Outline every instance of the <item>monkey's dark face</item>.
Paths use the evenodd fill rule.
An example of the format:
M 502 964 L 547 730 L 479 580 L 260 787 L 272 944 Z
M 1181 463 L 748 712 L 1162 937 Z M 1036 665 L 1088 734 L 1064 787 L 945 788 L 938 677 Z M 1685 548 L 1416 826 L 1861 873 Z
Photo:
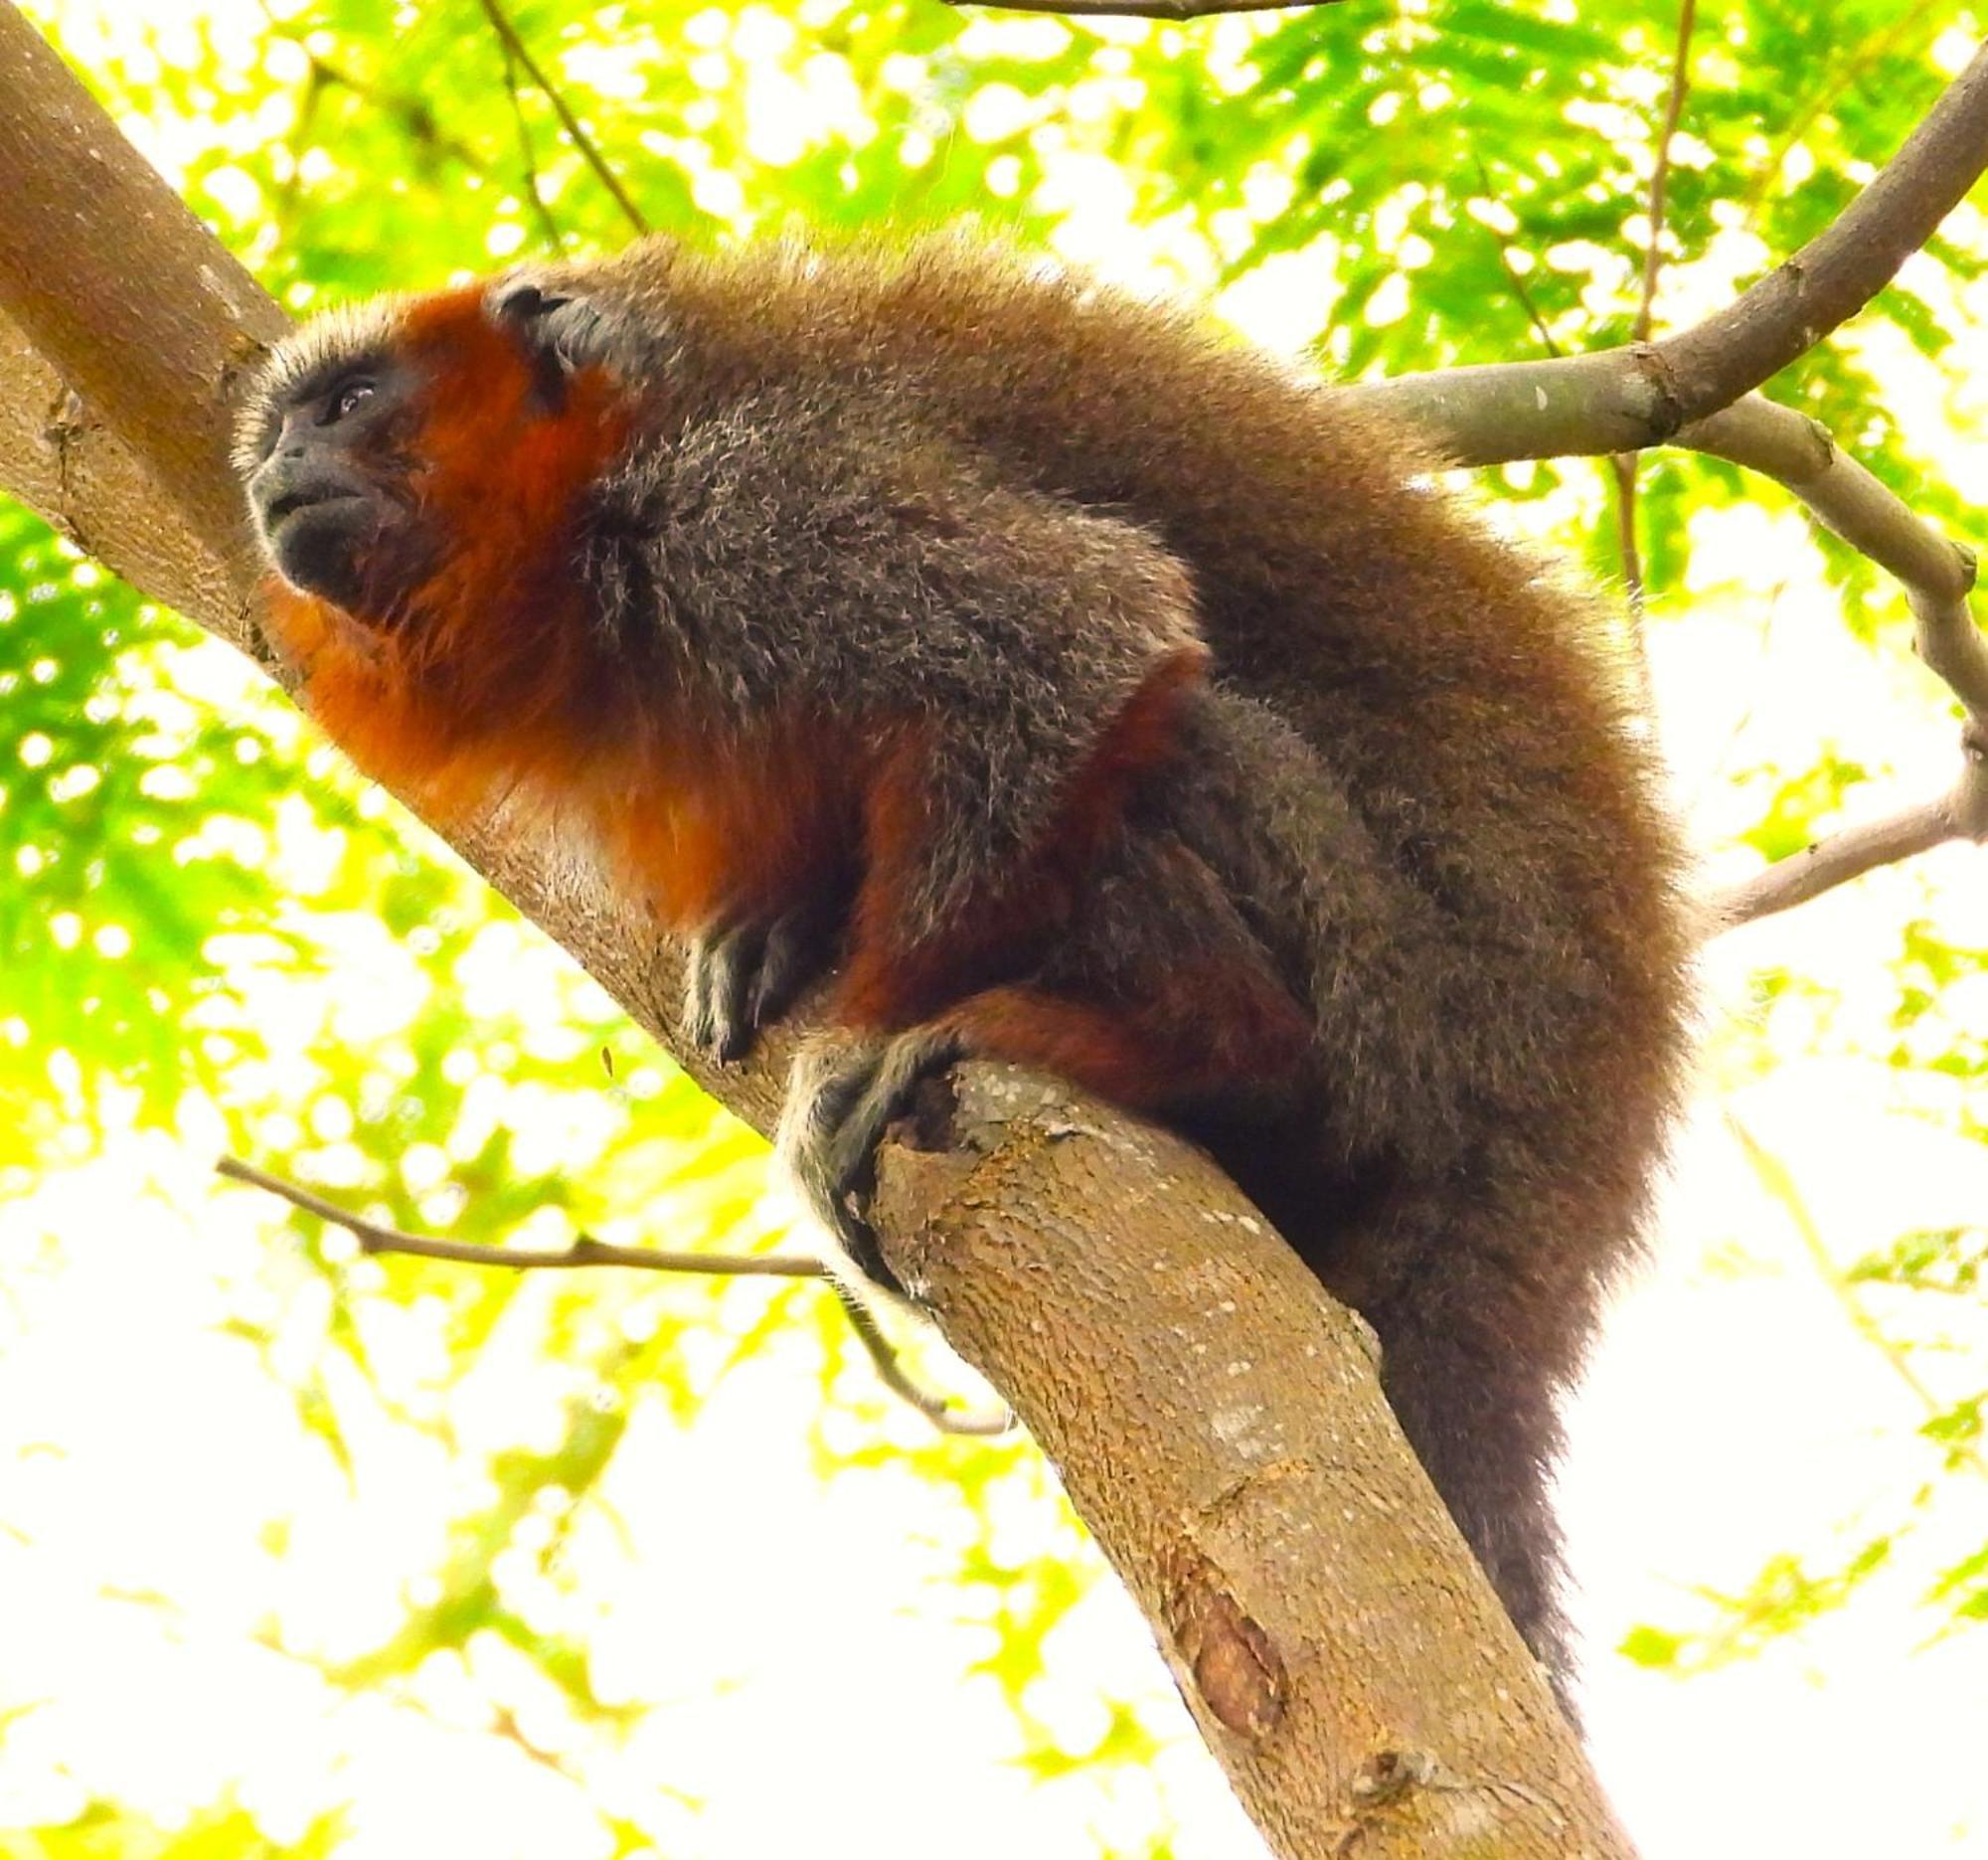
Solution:
M 266 557 L 290 588 L 334 606 L 372 631 L 429 640 L 444 618 L 462 625 L 499 610 L 559 549 L 568 511 L 618 444 L 627 424 L 617 379 L 599 352 L 607 323 L 578 292 L 515 275 L 422 299 L 388 299 L 321 317 L 275 349 L 247 398 L 234 454 Z
M 412 364 L 383 351 L 342 359 L 304 376 L 269 403 L 263 414 L 259 460 L 247 471 L 246 482 L 257 530 L 267 557 L 286 581 L 358 616 L 386 624 L 393 604 L 381 594 L 390 585 L 408 586 L 419 576 L 424 555 L 404 449 L 420 384 Z

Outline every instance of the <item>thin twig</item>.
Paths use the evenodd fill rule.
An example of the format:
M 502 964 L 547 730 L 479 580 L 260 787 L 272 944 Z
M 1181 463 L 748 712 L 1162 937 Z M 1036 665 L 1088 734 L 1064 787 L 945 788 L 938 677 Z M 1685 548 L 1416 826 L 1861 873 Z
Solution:
M 1607 460 L 1614 487 L 1619 549 L 1623 577 L 1635 632 L 1640 647 L 1642 619 L 1647 599 L 1637 537 L 1637 453 L 1611 453 Z M 1639 648 L 1637 656 L 1642 673 L 1646 704 L 1650 696 L 1648 671 Z
M 648 234 L 649 224 L 548 75 L 536 59 L 497 0 L 480 0 L 483 12 L 506 49 L 550 102 L 574 144 L 638 234 Z
M 1547 357 L 1558 358 L 1564 353 L 1553 335 L 1522 272 L 1513 258 L 1510 240 L 1496 227 L 1481 222 L 1490 235 L 1510 287 L 1529 320 Z M 1499 197 L 1482 156 L 1474 156 L 1484 200 L 1495 203 Z
M 1638 305 L 1632 328 L 1632 341 L 1641 344 L 1650 341 L 1654 325 L 1654 303 L 1661 272 L 1671 155 L 1689 88 L 1690 48 L 1695 25 L 1696 0 L 1681 0 L 1674 58 L 1665 115 L 1656 143 L 1646 209 L 1648 231 Z M 1638 455 L 1620 451 L 1612 457 L 1620 551 L 1633 618 L 1636 656 L 1646 702 L 1653 693 L 1640 624 L 1647 600 L 1638 540 Z
M 1840 448 L 1822 424 L 1783 405 L 1750 396 L 1677 434 L 1677 443 L 1721 457 L 1775 479 L 1796 496 L 1819 522 L 1900 580 L 1914 617 L 1917 655 L 1956 695 L 1966 712 L 1960 772 L 1949 791 L 1872 823 L 1845 829 L 1762 871 L 1712 902 L 1714 932 L 1802 903 L 1881 865 L 1892 864 L 1952 840 L 1988 841 L 1988 647 L 1967 601 L 1976 577 L 1974 556 L 1916 516 L 1895 493 Z
M 1647 205 L 1648 236 L 1633 340 L 1647 342 L 1653 330 L 1653 307 L 1661 270 L 1671 154 L 1689 87 L 1690 49 L 1695 23 L 1696 0 L 1681 0 L 1677 38 L 1666 113 L 1656 147 Z
M 1822 423 L 1780 403 L 1752 395 L 1676 434 L 1676 444 L 1718 456 L 1775 479 L 1800 500 L 1820 523 L 1895 577 L 1905 589 L 1917 626 L 1916 647 L 1922 659 L 1952 690 L 1976 722 L 1988 728 L 1988 648 L 1968 609 L 1968 597 L 1977 580 L 1974 554 L 1916 515 L 1897 494 L 1841 447 Z
M 555 254 L 564 251 L 563 233 L 541 191 L 537 158 L 517 80 L 517 60 L 509 44 L 502 42 L 504 85 L 514 120 L 526 193 L 548 247 Z
M 659 1251 L 608 1245 L 583 1234 L 562 1249 L 509 1248 L 415 1236 L 369 1221 L 293 1183 L 229 1155 L 216 1161 L 217 1173 L 264 1190 L 352 1234 L 365 1255 L 395 1254 L 518 1269 L 552 1269 L 615 1266 L 655 1271 L 819 1278 L 826 1275 L 822 1265 L 812 1258 L 777 1255 L 731 1255 Z
M 885 1386 L 944 1433 L 985 1437 L 1005 1434 L 1016 1424 L 1005 1408 L 997 1415 L 961 1414 L 944 1398 L 924 1390 L 905 1372 L 899 1354 L 866 1308 L 813 1258 L 784 1255 L 738 1255 L 664 1251 L 608 1245 L 583 1234 L 562 1249 L 527 1249 L 448 1241 L 413 1235 L 367 1220 L 306 1189 L 230 1155 L 216 1160 L 217 1173 L 267 1192 L 355 1237 L 363 1256 L 400 1255 L 519 1270 L 618 1267 L 643 1270 L 736 1276 L 753 1275 L 816 1279 L 830 1284 Z
M 920 1388 L 904 1373 L 898 1352 L 884 1335 L 872 1311 L 836 1279 L 828 1278 L 859 1341 L 863 1344 L 886 1388 L 918 1411 L 941 1432 L 962 1436 L 999 1437 L 1012 1431 L 1017 1426 L 1013 1414 L 1004 1408 L 998 1414 L 979 1416 L 955 1414 L 946 1401 Z
M 1775 862 L 1712 901 L 1713 933 L 1797 906 L 1872 870 L 1898 863 L 1955 840 L 1988 841 L 1988 758 L 1971 745 L 1963 750 L 1962 773 L 1947 793 L 1905 808 L 1884 818 L 1847 827 Z
M 341 88 L 398 121 L 413 143 L 450 159 L 472 174 L 488 176 L 488 166 L 472 147 L 443 128 L 430 105 L 421 97 L 400 93 L 358 77 L 312 53 L 309 72 L 320 86 Z

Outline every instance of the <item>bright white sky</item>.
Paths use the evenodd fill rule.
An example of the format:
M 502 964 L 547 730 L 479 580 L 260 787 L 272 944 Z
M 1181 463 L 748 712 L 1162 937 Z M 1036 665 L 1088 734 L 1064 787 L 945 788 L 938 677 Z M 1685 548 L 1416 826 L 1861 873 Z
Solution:
M 1912 1228 L 1978 1220 L 1988 1203 L 1988 1149 L 1948 1133 L 1956 1106 L 1874 1060 L 1796 1057 L 1757 1077 L 1717 1033 L 1756 966 L 1787 965 L 1839 991 L 1832 1031 L 1879 1040 L 1870 993 L 1905 917 L 1926 914 L 1959 943 L 1980 940 L 1981 855 L 1953 849 L 1726 939 L 1708 963 L 1708 1085 L 1681 1142 L 1651 1273 L 1623 1297 L 1576 1413 L 1564 1495 L 1588 1635 L 1591 1744 L 1647 1860 L 1962 1854 L 1988 1845 L 1988 1638 L 1939 1640 L 1918 1599 L 1933 1570 L 1988 1540 L 1988 1493 L 1952 1490 L 1851 1606 L 1759 1658 L 1681 1683 L 1641 1671 L 1609 1651 L 1634 1622 L 1685 1628 L 1709 1619 L 1695 1589 L 1740 1590 L 1778 1552 L 1823 1572 L 1902 1517 L 1931 1467 L 1921 1401 L 1845 1319 L 1785 1210 L 1764 1193 L 1726 1121 L 1735 1118 L 1791 1168 L 1828 1256 L 1843 1264 Z M 426 1716 L 377 1701 L 347 1703 L 254 1637 L 268 1607 L 332 1657 L 371 1645 L 397 1617 L 409 1572 L 428 1568 L 461 1475 L 414 1443 L 357 1508 L 329 1489 L 323 1461 L 296 1455 L 289 1403 L 215 1323 L 216 1278 L 286 1243 L 249 1197 L 212 1193 L 203 1154 L 129 1136 L 0 1210 L 0 1443 L 11 1515 L 35 1517 L 32 1543 L 0 1533 L 0 1697 L 46 1703 L 8 1726 L 0 1753 L 0 1828 L 63 1820 L 98 1793 L 174 1818 L 239 1778 L 244 1802 L 277 1838 L 330 1796 L 361 1802 L 342 1860 L 604 1856 L 573 1785 L 455 1720 L 460 1670 L 425 1673 Z M 1036 1786 L 1001 1759 L 1013 1740 L 998 1696 L 960 1674 L 987 1642 L 940 1590 L 956 1516 L 913 1478 L 820 1481 L 802 1437 L 814 1371 L 775 1342 L 681 1431 L 654 1417 L 630 1435 L 615 1485 L 640 1572 L 601 1546 L 596 1633 L 642 1672 L 664 1663 L 680 1696 L 592 1785 L 602 1798 L 652 1802 L 662 1775 L 692 1798 L 670 1812 L 670 1860 L 811 1851 L 1077 1860 L 1177 1816 L 1179 1860 L 1247 1854 L 1253 1841 L 1191 1741 L 1104 1800 L 1079 1781 Z M 1872 807 L 1929 792 L 1950 778 L 1954 746 L 1921 675 L 1884 670 L 1848 639 L 1795 521 L 1744 509 L 1697 520 L 1692 587 L 1654 633 L 1655 676 L 1680 797 L 1709 846 L 1749 817 L 1719 773 L 1758 763 L 1801 766 L 1821 743 L 1895 775 L 1873 786 Z M 1137 1616 L 1107 1583 L 1060 1630 L 1055 1663 L 1082 1680 L 1034 1702 L 1083 1748 L 1098 1675 L 1128 1694 L 1166 1687 Z M 1906 430 L 1968 489 L 1988 471 L 1980 404 L 1953 405 L 1922 363 L 1886 355 Z M 1131 225 L 1111 172 L 1077 162 L 1056 179 L 1072 214 L 1066 247 L 1120 274 L 1150 275 L 1157 240 Z M 1229 313 L 1273 344 L 1308 336 L 1322 294 L 1318 258 L 1288 260 L 1229 295 Z M 541 1429 L 556 1373 L 527 1350 L 489 1352 L 477 1414 L 491 1442 Z M 200 18 L 246 47 L 261 28 L 255 5 L 125 0 L 64 9 L 121 35 Z M 1988 1349 L 1982 1312 L 1955 1308 L 1950 1350 L 1911 1361 L 1947 1400 L 1978 1390 Z M 1016 1499 L 1015 1542 L 1056 1541 L 1055 1507 L 1044 1492 Z M 279 1555 L 256 1535 L 272 1508 L 313 1520 Z M 1775 1039 L 1798 1054 L 1819 1030 L 1791 1000 Z M 332 984 L 363 1015 L 379 983 L 358 969 Z M 766 1294 L 742 1287 L 724 1308 L 743 1327 Z M 527 1721 L 531 1686 L 497 1671 Z M 72 1774 L 50 1761 L 83 1746 L 93 1755 Z

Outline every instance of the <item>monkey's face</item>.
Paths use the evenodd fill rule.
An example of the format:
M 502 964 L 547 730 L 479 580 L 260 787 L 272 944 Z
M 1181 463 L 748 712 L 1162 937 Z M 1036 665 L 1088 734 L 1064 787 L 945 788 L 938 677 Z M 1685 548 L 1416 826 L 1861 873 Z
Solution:
M 411 639 L 478 623 L 494 625 L 558 549 L 577 500 L 619 443 L 626 425 L 618 383 L 581 348 L 595 321 L 578 298 L 514 278 L 416 300 L 387 300 L 315 321 L 276 349 L 254 383 L 239 427 L 236 454 L 262 550 L 283 582 L 340 609 L 370 630 Z
M 415 368 L 384 347 L 332 358 L 286 385 L 266 402 L 257 438 L 258 457 L 245 478 L 259 539 L 270 563 L 289 584 L 363 618 L 386 624 L 395 613 L 394 585 L 413 586 L 431 552 L 422 538 L 407 443 L 412 434 L 421 385 Z

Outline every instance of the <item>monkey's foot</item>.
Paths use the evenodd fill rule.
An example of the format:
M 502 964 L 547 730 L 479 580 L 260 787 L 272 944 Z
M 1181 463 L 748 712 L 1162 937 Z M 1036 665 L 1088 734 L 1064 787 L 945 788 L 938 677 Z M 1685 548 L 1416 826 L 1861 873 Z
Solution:
M 914 1297 L 916 1288 L 903 1285 L 884 1261 L 861 1205 L 874 1183 L 875 1150 L 891 1123 L 907 1109 L 918 1082 L 961 1056 L 956 1038 L 935 1028 L 916 1028 L 886 1037 L 835 1035 L 810 1042 L 795 1061 L 776 1136 L 776 1149 L 806 1207 L 820 1220 L 854 1276 L 903 1297 Z
M 828 967 L 834 942 L 828 913 L 804 907 L 771 919 L 739 920 L 693 938 L 687 968 L 682 1026 L 687 1042 L 724 1064 L 740 1059 L 750 1049 L 756 1034 L 786 1011 L 803 989 Z

